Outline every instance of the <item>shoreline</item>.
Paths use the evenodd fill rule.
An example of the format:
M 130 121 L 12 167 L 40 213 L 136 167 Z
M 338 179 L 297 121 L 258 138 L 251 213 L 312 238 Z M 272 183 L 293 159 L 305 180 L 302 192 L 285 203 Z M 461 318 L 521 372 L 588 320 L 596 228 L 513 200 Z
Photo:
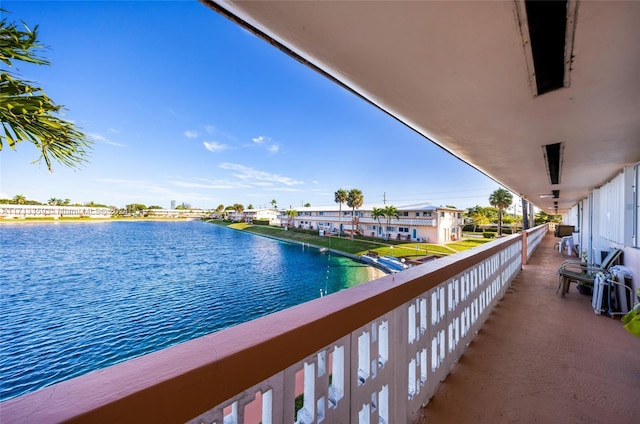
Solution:
M 81 224 L 86 223 L 93 224 L 117 222 L 185 222 L 199 221 L 215 225 L 220 225 L 203 219 L 193 218 L 86 218 L 56 219 L 53 218 L 49 219 L 0 219 L 0 228 L 4 225 L 23 225 L 44 224 L 48 225 L 69 224 Z M 350 253 L 330 248 L 326 248 L 328 252 L 343 256 L 362 264 L 374 270 L 375 279 L 389 275 L 379 268 L 370 264 L 363 263 L 358 256 Z M 279 241 L 292 243 L 300 245 L 306 245 L 317 249 L 321 249 L 325 247 L 290 239 L 277 237 L 258 233 L 247 232 L 254 235 L 274 239 Z M 243 231 L 243 230 L 235 228 L 229 228 L 238 231 Z
M 376 276 L 371 280 L 379 278 L 390 274 L 379 267 L 362 261 L 358 255 L 331 248 L 320 246 L 311 243 L 285 238 L 280 238 L 280 237 L 247 231 L 247 233 L 276 240 L 314 248 L 319 250 L 324 249 L 328 252 L 333 253 L 348 258 L 365 266 L 371 269 Z M 237 231 L 245 231 L 240 229 L 227 226 L 225 227 Z M 210 224 L 223 226 L 214 222 L 203 221 Z

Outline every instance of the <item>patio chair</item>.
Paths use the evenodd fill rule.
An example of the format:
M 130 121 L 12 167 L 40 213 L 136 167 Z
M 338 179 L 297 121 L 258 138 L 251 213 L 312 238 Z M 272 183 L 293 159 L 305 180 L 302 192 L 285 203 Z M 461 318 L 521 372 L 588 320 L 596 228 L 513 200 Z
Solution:
M 602 261 L 600 266 L 596 265 L 585 265 L 576 260 L 570 260 L 564 261 L 558 270 L 559 280 L 558 288 L 556 293 L 557 295 L 559 291 L 562 298 L 569 291 L 570 282 L 584 283 L 593 287 L 595 275 L 600 272 L 608 273 L 610 267 L 616 264 L 622 254 L 622 250 L 613 247 Z

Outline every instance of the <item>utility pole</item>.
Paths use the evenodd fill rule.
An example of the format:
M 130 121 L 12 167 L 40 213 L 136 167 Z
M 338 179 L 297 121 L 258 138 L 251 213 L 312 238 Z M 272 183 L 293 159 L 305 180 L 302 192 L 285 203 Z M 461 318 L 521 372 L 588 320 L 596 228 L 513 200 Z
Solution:
M 384 192 L 383 195 L 383 204 L 386 205 L 386 192 Z

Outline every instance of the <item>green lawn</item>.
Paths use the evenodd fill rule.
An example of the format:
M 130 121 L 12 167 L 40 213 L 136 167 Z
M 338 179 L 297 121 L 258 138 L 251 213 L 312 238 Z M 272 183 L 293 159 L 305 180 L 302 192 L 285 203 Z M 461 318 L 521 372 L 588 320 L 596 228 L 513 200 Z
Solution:
M 356 236 L 353 241 L 347 236 L 338 237 L 334 236 L 319 236 L 317 231 L 292 229 L 286 231 L 282 228 L 240 223 L 233 223 L 217 220 L 209 220 L 208 222 L 240 230 L 277 238 L 299 242 L 308 243 L 316 246 L 329 248 L 356 255 L 362 255 L 370 251 L 375 251 L 382 256 L 387 255 L 397 257 L 416 258 L 432 254 L 448 255 L 472 248 L 491 241 L 490 239 L 464 239 L 457 242 L 444 245 L 414 242 L 390 240 L 386 242 L 376 238 Z

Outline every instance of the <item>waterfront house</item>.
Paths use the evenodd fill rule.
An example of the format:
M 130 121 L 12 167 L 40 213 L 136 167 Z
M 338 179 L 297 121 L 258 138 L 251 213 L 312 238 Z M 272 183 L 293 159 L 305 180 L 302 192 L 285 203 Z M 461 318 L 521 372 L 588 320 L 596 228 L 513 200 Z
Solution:
M 201 209 L 147 209 L 141 211 L 139 215 L 150 218 L 191 218 L 189 219 L 203 218 L 209 215 L 209 211 Z
M 569 256 L 553 248 L 555 239 L 544 224 L 470 250 L 434 261 L 237 326 L 2 403 L 2 422 L 91 422 L 324 423 L 392 423 L 427 422 L 636 422 L 640 414 L 637 396 L 638 339 L 624 331 L 621 322 L 594 314 L 589 299 L 572 290 L 564 299 L 556 296 L 558 264 Z M 562 214 L 565 224 L 574 225 L 581 250 L 587 251 L 589 262 L 597 262 L 600 249 L 621 248 L 623 265 L 631 269 L 633 290 L 640 280 L 640 118 L 640 53 L 640 1 L 560 1 L 284 2 L 200 0 L 210 8 L 403 123 L 482 172 L 545 212 Z M 392 146 L 407 162 L 407 181 L 420 186 L 416 176 L 431 158 L 412 157 L 411 147 Z M 301 395 L 295 390 L 298 375 L 304 383 Z M 362 140 L 362 149 L 378 148 Z
M 253 223 L 254 219 L 255 220 L 269 221 L 269 225 L 279 225 L 278 213 L 275 209 L 263 208 L 258 209 L 247 209 L 240 212 L 234 210 L 230 210 L 226 211 L 226 218 L 235 222 L 240 222 Z
M 304 207 L 296 209 L 297 215 L 290 218 L 285 211 L 281 211 L 280 220 L 283 224 L 291 227 L 317 230 L 327 234 L 352 233 L 359 235 L 381 238 L 385 239 L 415 241 L 442 244 L 460 239 L 463 222 L 463 210 L 426 204 L 397 206 L 398 217 L 390 217 L 387 226 L 387 218 L 373 219 L 372 214 L 374 207 L 382 208 L 386 205 L 363 205 L 355 211 L 355 216 L 350 208 L 341 208 L 337 205 L 322 207 Z

